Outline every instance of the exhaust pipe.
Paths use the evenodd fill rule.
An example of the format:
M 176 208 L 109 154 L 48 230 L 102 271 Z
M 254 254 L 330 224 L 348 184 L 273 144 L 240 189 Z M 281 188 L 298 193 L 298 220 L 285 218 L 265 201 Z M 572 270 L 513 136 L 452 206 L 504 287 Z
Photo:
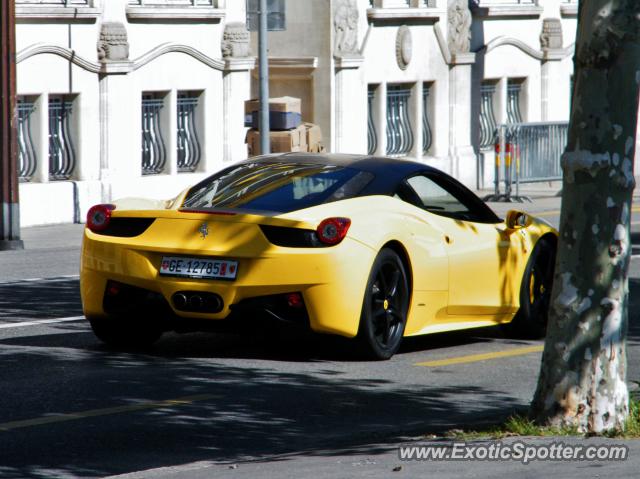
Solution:
M 215 313 L 222 311 L 224 304 L 222 299 L 218 294 L 206 292 L 188 291 L 181 292 L 178 292 L 173 295 L 173 304 L 176 309 L 181 311 L 192 312 Z
M 187 304 L 187 296 L 183 293 L 175 293 L 173 297 L 173 301 L 176 308 L 180 310 L 183 310 Z
M 189 299 L 189 306 L 194 310 L 198 311 L 203 309 L 203 299 L 200 295 L 196 294 L 193 294 Z

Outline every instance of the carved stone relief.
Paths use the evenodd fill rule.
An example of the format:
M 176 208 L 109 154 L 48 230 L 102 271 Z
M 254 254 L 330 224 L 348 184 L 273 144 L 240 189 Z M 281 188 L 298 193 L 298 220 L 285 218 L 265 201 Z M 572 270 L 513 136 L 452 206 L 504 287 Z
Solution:
M 228 23 L 225 27 L 222 43 L 222 55 L 225 58 L 240 57 L 247 57 L 250 53 L 249 40 L 250 42 L 250 35 L 244 23 L 238 22 Z
M 540 37 L 540 43 L 542 51 L 553 49 L 561 49 L 563 46 L 562 25 L 560 19 L 556 18 L 545 18 L 543 21 L 542 30 Z
M 472 16 L 468 6 L 468 0 L 449 0 L 448 5 L 448 45 L 449 49 L 452 54 L 461 53 L 467 53 L 470 51 L 471 29 Z
M 100 62 L 129 60 L 129 46 L 126 28 L 121 22 L 104 22 L 101 26 L 99 39 L 97 46 L 98 58 Z
M 400 69 L 405 70 L 411 61 L 412 55 L 412 38 L 410 29 L 406 26 L 403 26 L 398 29 L 396 40 L 396 60 Z
M 334 55 L 339 56 L 346 54 L 358 53 L 358 18 L 359 14 L 355 0 L 337 0 L 334 9 L 334 30 L 335 36 Z

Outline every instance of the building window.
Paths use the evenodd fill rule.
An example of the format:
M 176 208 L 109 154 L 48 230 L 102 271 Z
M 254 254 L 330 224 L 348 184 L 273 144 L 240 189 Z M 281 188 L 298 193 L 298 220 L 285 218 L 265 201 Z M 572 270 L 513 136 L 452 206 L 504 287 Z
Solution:
M 414 139 L 413 130 L 410 119 L 409 108 L 409 102 L 411 95 L 411 87 L 407 85 L 389 85 L 387 89 L 387 149 L 386 154 L 394 156 L 404 155 L 410 152 L 413 146 Z
M 17 126 L 18 156 L 18 175 L 20 180 L 25 181 L 31 181 L 37 166 L 37 157 L 32 135 L 32 124 L 35 108 L 34 100 L 26 97 L 19 97 L 17 102 L 18 122 Z
M 497 125 L 494 110 L 494 99 L 496 87 L 495 82 L 482 82 L 480 89 L 480 148 L 487 148 L 493 146 L 496 126 Z
M 378 145 L 378 137 L 375 124 L 374 117 L 374 110 L 375 106 L 374 102 L 377 85 L 369 85 L 368 88 L 368 136 L 367 138 L 368 142 L 368 154 L 372 155 L 376 152 Z
M 62 95 L 58 96 L 50 96 L 48 108 L 49 116 L 49 176 L 50 180 L 66 180 L 71 177 L 75 168 L 76 159 L 76 155 L 73 138 L 72 124 L 73 106 L 74 97 L 67 95 Z
M 177 7 L 194 6 L 217 6 L 218 1 L 210 0 L 129 0 L 129 5 L 148 6 L 173 6 Z
M 429 120 L 431 109 L 431 95 L 432 83 L 425 83 L 423 87 L 422 121 L 422 128 L 423 140 L 422 151 L 426 155 L 431 147 L 433 139 L 430 118 Z
M 199 130 L 199 122 L 197 116 L 200 93 L 196 92 L 179 92 L 177 102 L 177 151 L 178 171 L 183 172 L 192 172 L 196 170 L 201 158 L 201 148 Z
M 161 119 L 162 110 L 164 106 L 164 97 L 156 93 L 143 93 L 142 98 L 142 175 L 157 174 L 162 172 L 166 163 L 166 148 L 164 139 L 162 134 Z
M 100 0 L 15 0 L 15 12 L 16 18 L 38 19 L 48 20 L 55 19 L 84 20 L 93 20 L 99 17 L 102 13 L 102 8 L 100 4 Z
M 23 5 L 21 4 L 30 5 L 50 5 L 73 6 L 93 6 L 96 0 L 15 0 L 16 5 Z
M 520 105 L 523 81 L 521 80 L 507 79 L 507 123 L 521 123 L 523 120 Z

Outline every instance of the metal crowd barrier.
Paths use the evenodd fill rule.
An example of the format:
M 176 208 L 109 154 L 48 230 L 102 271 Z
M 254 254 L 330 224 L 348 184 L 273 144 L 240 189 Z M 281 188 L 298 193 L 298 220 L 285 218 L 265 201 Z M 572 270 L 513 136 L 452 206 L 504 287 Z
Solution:
M 504 201 L 508 202 L 529 200 L 526 196 L 521 196 L 519 192 L 519 184 L 554 181 L 561 180 L 562 174 L 560 160 L 566 146 L 568 129 L 568 122 L 546 122 L 542 123 L 519 123 L 497 126 L 495 133 L 495 165 L 494 194 L 486 196 L 485 201 Z M 504 192 L 501 192 L 501 183 L 504 183 Z

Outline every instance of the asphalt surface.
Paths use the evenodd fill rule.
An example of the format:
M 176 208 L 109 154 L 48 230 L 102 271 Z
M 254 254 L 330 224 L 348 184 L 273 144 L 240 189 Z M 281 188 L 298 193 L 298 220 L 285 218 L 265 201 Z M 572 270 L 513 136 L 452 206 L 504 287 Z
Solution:
M 151 351 L 132 353 L 110 350 L 93 337 L 81 314 L 77 273 L 81 231 L 79 224 L 24 229 L 25 251 L 0 253 L 0 474 L 2 478 L 134 477 L 138 478 L 378 477 L 603 477 L 636 477 L 640 459 L 640 442 L 629 440 L 630 458 L 623 462 L 537 462 L 526 466 L 516 462 L 468 462 L 399 461 L 398 446 L 408 444 L 449 444 L 441 433 L 456 427 L 480 427 L 503 419 L 528 405 L 536 385 L 542 342 L 508 340 L 498 328 L 433 335 L 406 341 L 398 355 L 386 362 L 359 361 L 352 353 L 349 341 L 291 333 L 272 337 L 208 334 L 166 335 Z M 631 386 L 640 381 L 640 261 L 633 259 L 630 284 L 629 379 Z M 559 199 L 542 196 L 529 205 L 491 205 L 502 214 L 511 207 L 528 209 L 557 224 Z

